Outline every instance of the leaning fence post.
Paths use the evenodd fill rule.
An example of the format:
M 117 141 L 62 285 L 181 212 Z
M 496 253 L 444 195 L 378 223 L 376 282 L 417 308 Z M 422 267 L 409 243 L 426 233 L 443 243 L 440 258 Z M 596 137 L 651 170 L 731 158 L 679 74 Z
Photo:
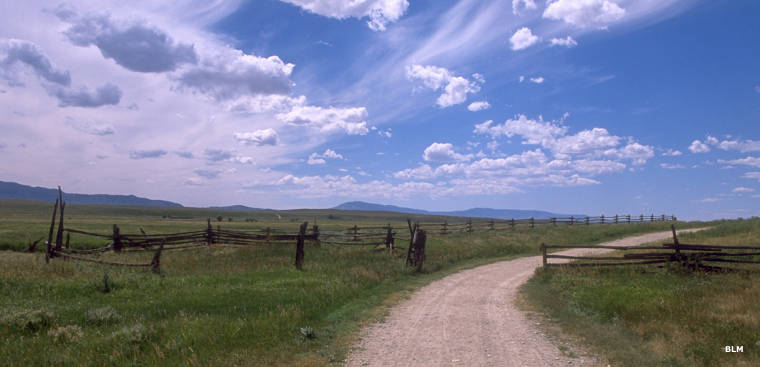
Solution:
M 113 226 L 113 248 L 115 252 L 119 252 L 123 249 L 123 244 L 120 237 L 120 232 L 119 228 L 115 223 Z
M 55 222 L 57 211 L 57 209 L 59 205 L 59 201 L 57 198 L 54 207 L 54 209 L 51 221 L 51 225 L 49 231 L 48 242 L 47 240 L 46 258 L 45 256 L 46 263 L 49 263 L 51 252 L 52 254 L 52 239 Z
M 424 230 L 416 230 L 413 241 L 414 251 L 414 266 L 416 266 L 416 272 L 421 272 L 425 258 L 426 234 Z
M 674 225 L 671 225 L 671 229 L 672 233 L 674 246 L 676 255 L 680 257 L 680 245 L 677 237 L 676 232 Z
M 418 223 L 412 224 L 411 219 L 407 218 L 408 227 L 410 232 L 410 238 L 407 255 L 406 262 L 405 264 L 407 265 L 412 263 L 413 259 L 412 260 L 413 247 L 415 235 L 418 229 Z
M 304 222 L 300 227 L 296 245 L 296 250 L 295 267 L 299 270 L 303 270 L 304 250 L 304 238 L 307 226 L 308 226 L 308 222 Z
M 389 222 L 387 229 L 387 231 L 385 241 L 385 245 L 387 249 L 391 252 L 393 251 L 394 245 L 395 239 L 394 241 L 393 231 L 391 226 Z
M 162 253 L 164 246 L 166 242 L 166 238 L 164 238 L 153 258 L 151 264 L 152 271 L 157 274 L 160 274 L 160 257 Z
M 61 250 L 63 243 L 64 216 L 64 211 L 66 204 L 62 199 L 62 195 L 59 187 L 60 211 L 59 225 L 57 230 L 55 251 L 57 252 Z M 55 252 L 51 255 L 55 256 Z
M 542 258 L 542 263 L 543 267 L 545 267 L 547 266 L 546 247 L 544 243 L 541 243 L 540 250 L 541 248 Z

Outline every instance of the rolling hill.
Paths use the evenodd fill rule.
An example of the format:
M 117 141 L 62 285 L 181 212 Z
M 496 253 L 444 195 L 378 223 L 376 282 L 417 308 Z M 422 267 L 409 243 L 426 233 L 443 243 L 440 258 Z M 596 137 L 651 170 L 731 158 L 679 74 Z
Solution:
M 101 205 L 136 206 L 182 207 L 182 205 L 177 203 L 161 200 L 155 200 L 129 195 L 88 194 L 64 193 L 64 200 L 68 203 L 74 204 Z M 0 198 L 15 199 L 32 200 L 48 202 L 55 202 L 58 196 L 57 189 L 29 186 L 11 182 L 0 181 Z

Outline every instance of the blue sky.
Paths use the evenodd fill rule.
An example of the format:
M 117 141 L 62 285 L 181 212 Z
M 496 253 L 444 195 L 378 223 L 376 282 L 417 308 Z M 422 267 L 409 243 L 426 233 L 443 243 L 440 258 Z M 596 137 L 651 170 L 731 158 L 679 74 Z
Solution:
M 450 210 L 477 207 L 535 209 L 589 214 L 666 213 L 689 219 L 733 218 L 760 215 L 760 43 L 760 3 L 752 1 L 622 0 L 441 0 L 338 0 L 176 1 L 164 6 L 151 1 L 90 1 L 64 2 L 15 2 L 3 5 L 0 22 L 0 180 L 50 187 L 60 185 L 68 192 L 130 194 L 176 201 L 189 206 L 232 205 L 278 208 L 329 207 L 353 199 L 435 210 Z

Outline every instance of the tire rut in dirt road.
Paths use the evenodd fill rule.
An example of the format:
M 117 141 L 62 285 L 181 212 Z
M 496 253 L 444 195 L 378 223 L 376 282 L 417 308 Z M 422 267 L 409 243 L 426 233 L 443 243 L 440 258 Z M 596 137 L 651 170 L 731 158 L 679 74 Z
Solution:
M 578 365 L 579 360 L 565 356 L 553 343 L 540 332 L 514 304 L 519 287 L 527 281 L 541 264 L 540 255 L 495 263 L 459 272 L 433 282 L 417 291 L 408 299 L 393 308 L 385 321 L 373 325 L 362 332 L 362 337 L 346 360 L 346 366 L 537 366 Z M 615 246 L 631 246 L 669 238 L 672 232 L 658 232 L 608 242 L 600 245 Z M 596 254 L 612 251 L 604 249 L 573 249 L 557 253 L 565 255 Z M 698 229 L 678 232 L 690 232 Z

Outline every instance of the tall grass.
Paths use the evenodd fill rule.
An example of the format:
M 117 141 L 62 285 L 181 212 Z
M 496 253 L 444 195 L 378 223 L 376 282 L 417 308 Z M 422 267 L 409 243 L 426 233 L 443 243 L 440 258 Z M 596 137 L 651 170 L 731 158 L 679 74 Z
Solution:
M 538 272 L 522 290 L 532 307 L 548 315 L 568 333 L 576 336 L 608 359 L 611 364 L 622 366 L 760 366 L 760 312 L 757 307 L 760 297 L 760 275 L 748 273 L 692 273 L 675 266 L 660 268 L 653 266 L 615 268 L 552 269 Z M 760 219 L 716 222 L 712 229 L 679 237 L 682 243 L 741 245 L 760 245 Z M 743 353 L 725 353 L 725 346 L 743 346 Z
M 593 243 L 634 234 L 666 229 L 669 223 L 648 223 L 632 225 L 519 227 L 508 232 L 428 237 L 427 256 L 423 274 L 416 274 L 404 266 L 405 250 L 390 255 L 385 249 L 306 246 L 305 271 L 298 271 L 293 267 L 295 244 L 254 247 L 213 247 L 165 253 L 162 259 L 162 273 L 159 277 L 147 271 L 115 268 L 58 259 L 46 265 L 43 255 L 4 251 L 0 253 L 0 365 L 216 365 L 317 366 L 340 363 L 361 324 L 367 319 L 378 315 L 378 306 L 399 298 L 403 292 L 461 268 L 513 257 L 539 254 L 539 243 Z M 172 227 L 160 223 L 153 217 L 126 216 L 100 217 L 93 213 L 79 217 L 67 209 L 67 221 L 74 227 L 108 225 L 113 218 L 132 227 L 158 231 Z M 140 262 L 150 261 L 150 254 L 103 254 L 103 259 Z M 27 219 L 41 223 L 48 221 L 49 209 L 27 214 Z M 314 332 L 305 336 L 300 329 L 308 327 Z M 204 217 L 194 220 L 205 226 Z

